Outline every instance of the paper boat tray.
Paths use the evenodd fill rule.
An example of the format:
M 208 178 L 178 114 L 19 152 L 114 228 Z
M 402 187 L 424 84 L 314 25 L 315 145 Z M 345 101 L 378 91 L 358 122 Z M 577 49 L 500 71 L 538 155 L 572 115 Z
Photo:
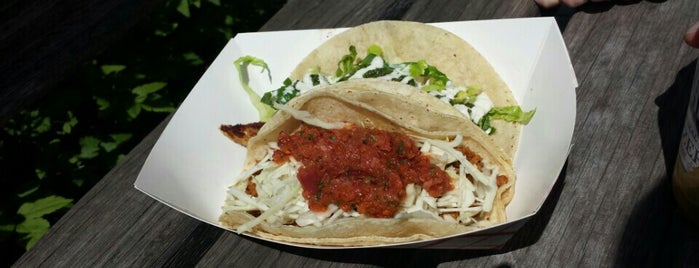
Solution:
M 242 88 L 233 62 L 241 56 L 251 55 L 265 60 L 270 68 L 272 82 L 266 73 L 258 73 L 256 67 L 250 67 L 250 85 L 260 93 L 279 87 L 298 62 L 322 42 L 347 28 L 288 31 L 243 33 L 230 40 L 191 91 L 174 115 L 150 153 L 135 183 L 137 189 L 157 200 L 179 211 L 204 222 L 221 227 L 217 220 L 232 177 L 241 172 L 246 149 L 233 143 L 217 129 L 222 124 L 248 123 L 258 120 L 258 115 Z M 536 114 L 530 124 L 524 127 L 515 163 L 517 178 L 514 198 L 507 208 L 508 222 L 478 231 L 435 240 L 387 246 L 445 248 L 501 248 L 527 219 L 538 211 L 559 175 L 569 152 L 575 121 L 576 104 L 575 93 L 577 82 L 564 42 L 553 18 L 525 18 L 516 19 L 450 22 L 432 24 L 450 31 L 467 41 L 485 57 L 508 85 L 524 110 L 536 109 Z M 307 245 L 293 245 L 302 247 L 327 248 Z

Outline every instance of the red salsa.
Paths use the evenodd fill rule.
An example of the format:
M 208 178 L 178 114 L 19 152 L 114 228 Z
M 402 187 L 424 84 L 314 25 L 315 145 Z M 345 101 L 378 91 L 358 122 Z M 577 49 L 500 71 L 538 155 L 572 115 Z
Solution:
M 409 136 L 400 133 L 355 127 L 328 130 L 303 124 L 300 129 L 292 133 L 282 132 L 278 139 L 279 150 L 274 153 L 274 162 L 283 163 L 291 157 L 302 163 L 297 177 L 303 188 L 303 196 L 309 203 L 309 208 L 313 211 L 326 211 L 328 204 L 335 204 L 345 211 L 355 210 L 364 215 L 372 217 L 393 217 L 398 211 L 405 196 L 406 185 L 412 183 L 422 186 L 431 196 L 438 197 L 453 189 L 448 174 L 441 169 L 430 163 L 429 158 L 421 153 L 415 143 Z

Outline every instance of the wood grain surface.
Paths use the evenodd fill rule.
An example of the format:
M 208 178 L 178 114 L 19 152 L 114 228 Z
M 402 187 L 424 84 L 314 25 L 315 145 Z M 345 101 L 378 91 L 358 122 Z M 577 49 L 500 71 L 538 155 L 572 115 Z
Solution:
M 278 245 L 245 238 L 197 221 L 166 206 L 133 189 L 133 183 L 150 150 L 167 123 L 163 122 L 59 221 L 39 243 L 16 263 L 17 267 L 171 266 L 234 267 L 457 267 L 465 266 L 484 267 L 655 266 L 699 266 L 699 234 L 691 229 L 676 211 L 670 188 L 669 174 L 673 164 L 690 86 L 699 52 L 682 43 L 682 34 L 692 22 L 699 20 L 699 1 L 691 0 L 660 1 L 641 1 L 628 4 L 596 4 L 573 10 L 562 8 L 544 13 L 557 15 L 579 83 L 577 91 L 577 115 L 572 150 L 565 166 L 543 208 L 500 250 L 429 250 L 407 249 L 313 250 Z M 540 16 L 539 9 L 530 1 L 315 1 L 291 0 L 260 30 L 264 31 L 352 26 L 377 19 L 399 19 L 427 22 Z

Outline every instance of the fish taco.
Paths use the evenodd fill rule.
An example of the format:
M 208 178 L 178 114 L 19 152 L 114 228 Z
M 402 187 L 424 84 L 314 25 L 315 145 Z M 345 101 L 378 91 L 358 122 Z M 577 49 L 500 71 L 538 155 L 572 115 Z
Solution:
M 413 86 L 413 90 L 420 90 L 450 105 L 443 108 L 441 112 L 457 115 L 476 124 L 508 157 L 511 162 L 516 152 L 522 125 L 528 123 L 535 111 L 522 112 L 508 87 L 486 59 L 467 42 L 449 31 L 423 23 L 404 21 L 377 21 L 351 28 L 334 36 L 320 45 L 300 62 L 280 88 L 265 93 L 261 98 L 261 102 L 271 107 L 276 103 L 284 104 L 297 96 L 321 86 L 356 79 L 376 79 L 399 82 Z
M 512 198 L 514 191 L 515 175 L 506 155 L 475 125 L 454 114 L 439 112 L 447 105 L 423 91 L 415 91 L 412 86 L 398 82 L 370 79 L 357 79 L 326 85 L 300 95 L 285 104 L 274 104 L 278 110 L 247 143 L 248 151 L 244 171 L 231 183 L 219 222 L 233 230 L 277 241 L 329 246 L 359 246 L 384 245 L 456 235 L 506 221 L 505 208 Z

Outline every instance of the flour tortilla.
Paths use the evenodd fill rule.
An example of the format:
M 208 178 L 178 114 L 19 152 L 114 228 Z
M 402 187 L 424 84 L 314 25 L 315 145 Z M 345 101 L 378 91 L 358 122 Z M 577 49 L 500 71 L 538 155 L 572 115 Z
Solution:
M 351 45 L 356 47 L 358 56 L 366 55 L 366 49 L 373 44 L 382 47 L 384 59 L 390 63 L 419 61 L 424 60 L 446 74 L 455 85 L 464 86 L 480 86 L 488 95 L 496 107 L 518 105 L 509 88 L 496 72 L 487 60 L 467 42 L 456 35 L 443 29 L 423 23 L 404 21 L 377 21 L 351 28 L 333 37 L 318 47 L 303 59 L 290 75 L 291 80 L 300 80 L 309 69 L 320 68 L 321 73 L 328 74 L 334 74 L 339 60 L 348 53 Z M 510 162 L 514 158 L 517 148 L 522 125 L 501 120 L 493 120 L 490 124 L 498 130 L 488 137 L 508 156 Z M 449 105 L 448 109 L 457 110 Z
M 287 104 L 289 107 L 306 112 L 325 122 L 342 122 L 364 127 L 392 131 L 398 131 L 414 136 L 433 139 L 453 139 L 457 134 L 464 135 L 462 145 L 481 156 L 485 161 L 498 165 L 499 173 L 508 176 L 508 183 L 498 188 L 492 211 L 481 219 L 486 223 L 501 223 L 506 220 L 505 208 L 512 198 L 514 191 L 515 175 L 503 152 L 496 149 L 485 133 L 472 123 L 457 116 L 439 112 L 446 104 L 424 92 L 414 90 L 411 86 L 395 82 L 366 79 L 358 79 L 322 87 L 299 96 Z M 403 219 L 348 218 L 338 220 L 332 224 L 320 227 L 309 226 L 301 227 L 290 225 L 274 225 L 263 222 L 248 232 L 258 236 L 279 241 L 330 246 L 353 246 L 382 245 L 421 240 L 460 234 L 477 229 L 473 226 L 467 226 L 430 219 L 415 218 Z M 279 111 L 262 127 L 257 135 L 249 141 L 246 168 L 253 166 L 266 155 L 269 142 L 276 141 L 281 132 L 292 132 L 301 126 L 302 122 L 283 111 Z M 224 212 L 219 219 L 226 226 L 233 229 L 254 218 L 246 212 Z

